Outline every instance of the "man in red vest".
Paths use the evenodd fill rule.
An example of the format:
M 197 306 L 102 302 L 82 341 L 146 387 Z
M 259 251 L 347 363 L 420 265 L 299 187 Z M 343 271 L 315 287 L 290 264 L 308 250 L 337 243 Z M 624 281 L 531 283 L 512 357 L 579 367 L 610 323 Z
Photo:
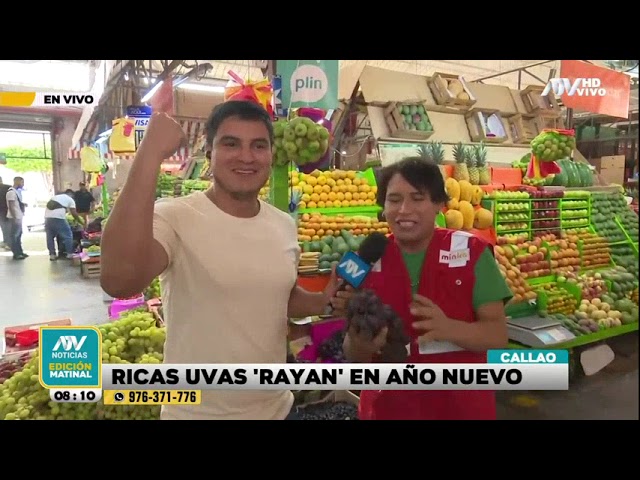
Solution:
M 373 266 L 362 287 L 374 290 L 384 303 L 392 307 L 403 320 L 410 338 L 408 363 L 486 363 L 486 350 L 506 348 L 508 340 L 504 304 L 513 296 L 495 263 L 492 246 L 467 232 L 435 228 L 435 219 L 448 200 L 443 179 L 438 166 L 418 158 L 408 158 L 383 169 L 378 186 L 378 203 L 382 205 L 392 233 L 382 259 Z M 496 418 L 495 395 L 494 391 L 386 391 L 362 391 L 359 418 L 375 420 L 468 420 Z M 377 354 L 385 344 L 387 331 L 382 331 L 376 340 L 368 341 L 351 331 L 346 336 L 344 347 L 347 360 L 354 362 L 371 363 L 377 361 Z

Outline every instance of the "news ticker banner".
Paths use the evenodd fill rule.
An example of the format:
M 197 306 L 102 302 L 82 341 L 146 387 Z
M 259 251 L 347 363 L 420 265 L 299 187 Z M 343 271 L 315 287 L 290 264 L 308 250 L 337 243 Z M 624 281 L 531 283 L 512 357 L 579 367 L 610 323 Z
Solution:
M 61 402 L 96 402 L 104 397 L 105 404 L 200 404 L 201 390 L 426 390 L 569 390 L 569 353 L 565 350 L 489 350 L 486 364 L 224 364 L 102 364 L 102 336 L 96 327 L 71 326 L 67 327 L 40 327 L 40 383 L 50 391 L 51 400 Z
M 53 92 L 18 92 L 0 91 L 0 107 L 45 107 L 68 106 L 81 106 L 92 105 L 97 101 L 92 95 L 85 93 Z

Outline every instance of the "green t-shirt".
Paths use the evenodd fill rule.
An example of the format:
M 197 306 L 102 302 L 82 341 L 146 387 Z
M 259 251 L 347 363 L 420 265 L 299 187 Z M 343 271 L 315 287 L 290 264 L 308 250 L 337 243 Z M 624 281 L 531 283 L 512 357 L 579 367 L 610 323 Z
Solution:
M 476 263 L 474 271 L 476 279 L 473 289 L 473 305 L 475 312 L 481 306 L 485 304 L 500 301 L 507 302 L 514 296 L 510 290 L 500 272 L 495 259 L 487 249 L 481 255 Z M 406 267 L 408 271 L 412 287 L 412 293 L 416 294 L 418 290 L 422 267 L 424 263 L 425 252 L 417 253 L 404 253 L 403 255 Z

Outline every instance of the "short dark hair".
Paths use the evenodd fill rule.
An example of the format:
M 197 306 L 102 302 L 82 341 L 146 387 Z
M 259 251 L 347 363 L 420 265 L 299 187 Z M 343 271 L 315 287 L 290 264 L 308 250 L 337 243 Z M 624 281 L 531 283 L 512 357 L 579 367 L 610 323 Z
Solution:
M 71 189 L 66 189 L 64 193 L 66 194 L 73 195 L 75 192 Z
M 242 120 L 257 121 L 263 122 L 269 133 L 271 144 L 274 140 L 274 134 L 272 121 L 268 113 L 263 107 L 256 103 L 250 101 L 240 100 L 229 100 L 218 105 L 213 109 L 205 125 L 207 147 L 212 145 L 216 134 L 221 124 L 227 119 L 231 117 L 238 117 Z
M 428 193 L 433 203 L 447 203 L 449 198 L 446 192 L 444 179 L 437 164 L 419 157 L 407 157 L 397 162 L 387 166 L 381 170 L 378 184 L 377 197 L 377 202 L 380 206 L 384 206 L 387 193 L 388 184 L 394 175 L 399 174 L 409 183 L 419 191 Z

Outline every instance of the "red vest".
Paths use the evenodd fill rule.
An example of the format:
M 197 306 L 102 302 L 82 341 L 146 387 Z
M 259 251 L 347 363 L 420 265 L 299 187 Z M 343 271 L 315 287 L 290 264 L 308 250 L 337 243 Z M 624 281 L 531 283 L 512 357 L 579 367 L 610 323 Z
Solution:
M 469 322 L 476 321 L 473 305 L 474 265 L 489 244 L 480 239 L 463 232 L 437 228 L 428 248 L 421 275 L 418 293 L 434 301 L 449 318 Z M 495 393 L 491 391 L 362 391 L 360 403 L 360 418 L 364 420 L 462 420 L 495 419 Z M 486 353 L 461 351 L 433 354 L 420 354 L 416 340 L 420 334 L 410 326 L 417 319 L 409 312 L 409 306 L 412 301 L 411 282 L 400 250 L 392 235 L 378 270 L 373 268 L 362 287 L 374 290 L 384 303 L 390 305 L 404 321 L 406 330 L 412 339 L 409 363 L 486 363 Z M 455 260 L 447 257 L 447 251 L 464 251 L 468 248 L 469 259 L 464 266 L 455 266 Z

